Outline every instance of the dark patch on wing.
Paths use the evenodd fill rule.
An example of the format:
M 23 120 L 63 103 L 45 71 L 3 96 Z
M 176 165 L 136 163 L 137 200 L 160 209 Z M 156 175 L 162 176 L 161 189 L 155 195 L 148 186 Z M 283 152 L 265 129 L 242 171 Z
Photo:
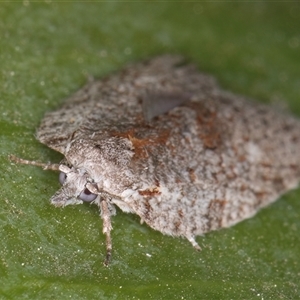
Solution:
M 156 92 L 147 94 L 142 97 L 142 104 L 143 114 L 146 121 L 149 122 L 154 118 L 162 114 L 166 113 L 172 109 L 188 101 L 192 97 L 188 93 L 184 93 L 183 91 L 175 91 L 169 92 Z

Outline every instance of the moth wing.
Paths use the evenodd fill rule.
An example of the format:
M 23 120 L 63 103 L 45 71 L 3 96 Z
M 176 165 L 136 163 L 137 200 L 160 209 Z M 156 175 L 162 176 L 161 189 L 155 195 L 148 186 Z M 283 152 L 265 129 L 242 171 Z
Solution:
M 220 90 L 211 97 L 198 102 L 192 101 L 155 120 L 155 131 L 150 127 L 143 133 L 140 129 L 137 136 L 132 135 L 137 165 L 135 172 L 140 188 L 132 197 L 124 200 L 149 226 L 166 234 L 187 237 L 190 241 L 194 236 L 223 227 L 227 227 L 252 216 L 261 208 L 278 199 L 282 194 L 298 185 L 300 177 L 300 124 L 299 120 L 278 112 L 267 106 L 249 101 L 242 97 Z
M 64 154 L 70 143 L 80 138 L 101 139 L 103 134 L 128 139 L 133 144 L 134 160 L 131 165 L 136 185 L 128 192 L 137 194 L 131 197 L 120 194 L 128 206 L 152 227 L 170 235 L 182 235 L 192 240 L 193 236 L 219 228 L 229 226 L 254 214 L 262 207 L 273 201 L 289 189 L 296 187 L 300 176 L 299 160 L 300 124 L 298 120 L 278 114 L 262 105 L 248 103 L 241 97 L 222 91 L 211 78 L 198 72 L 190 65 L 182 65 L 180 57 L 162 56 L 144 63 L 132 65 L 109 77 L 88 84 L 68 99 L 60 110 L 46 114 L 37 133 L 37 138 L 43 143 Z M 110 184 L 121 185 L 125 173 L 114 172 L 115 176 Z M 124 182 L 123 187 L 132 186 L 130 176 L 130 183 Z M 145 122 L 154 119 L 150 126 Z
M 67 147 L 74 137 L 80 135 L 85 124 L 91 114 L 99 114 L 100 117 L 101 106 L 95 108 L 91 97 L 98 83 L 96 82 L 91 82 L 85 86 L 69 98 L 63 106 L 58 110 L 46 113 L 37 131 L 36 136 L 40 142 L 57 151 L 64 154 Z
M 165 113 L 175 107 L 188 101 L 199 89 L 204 95 L 210 93 L 215 88 L 216 84 L 212 77 L 199 73 L 193 65 L 185 65 L 181 56 L 164 55 L 145 62 L 131 65 L 121 71 L 100 80 L 90 82 L 65 101 L 64 105 L 57 111 L 47 113 L 43 119 L 36 135 L 38 140 L 53 149 L 64 154 L 71 140 L 89 137 L 95 132 L 102 132 L 112 128 L 118 129 L 123 124 L 137 124 L 150 121 L 155 117 Z

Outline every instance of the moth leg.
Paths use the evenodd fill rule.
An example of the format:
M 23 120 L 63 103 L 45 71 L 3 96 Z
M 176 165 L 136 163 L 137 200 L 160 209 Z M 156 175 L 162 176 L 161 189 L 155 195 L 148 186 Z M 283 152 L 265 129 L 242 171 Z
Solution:
M 106 236 L 106 257 L 104 263 L 105 266 L 108 266 L 109 263 L 111 258 L 112 252 L 112 242 L 111 235 L 110 233 L 112 229 L 111 220 L 111 215 L 107 201 L 107 199 L 103 198 L 100 200 L 101 217 L 103 221 L 103 234 L 107 235 Z
M 14 155 L 9 155 L 9 159 L 14 162 L 19 164 L 23 164 L 36 166 L 41 167 L 45 170 L 49 170 L 58 171 L 59 169 L 59 164 L 43 163 L 35 161 L 31 161 L 19 158 Z
M 187 236 L 187 238 L 188 240 L 197 251 L 201 251 L 202 250 L 198 243 L 196 241 L 194 237 L 192 236 Z

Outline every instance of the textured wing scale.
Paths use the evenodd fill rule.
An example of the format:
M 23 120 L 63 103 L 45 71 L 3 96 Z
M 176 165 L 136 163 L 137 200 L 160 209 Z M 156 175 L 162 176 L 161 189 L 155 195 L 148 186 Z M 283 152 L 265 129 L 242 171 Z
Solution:
M 37 133 L 38 140 L 63 154 L 70 165 L 86 168 L 97 183 L 105 177 L 106 181 L 97 187 L 103 195 L 110 195 L 107 199 L 125 211 L 134 212 L 153 228 L 169 235 L 187 237 L 196 247 L 195 236 L 218 228 L 230 226 L 255 214 L 259 209 L 276 200 L 281 194 L 298 185 L 300 176 L 300 121 L 292 117 L 281 114 L 268 107 L 221 90 L 211 77 L 197 72 L 192 65 L 179 65 L 181 58 L 172 56 L 162 56 L 144 63 L 129 66 L 122 71 L 102 80 L 90 83 L 67 100 L 60 110 L 46 114 Z M 104 149 L 108 150 L 109 155 L 103 156 Z M 113 162 L 113 166 L 104 162 Z
M 68 143 L 73 139 L 75 135 L 79 136 L 83 132 L 84 137 L 89 132 L 95 132 L 100 131 L 107 127 L 128 123 L 137 124 L 144 121 L 149 121 L 154 117 L 166 112 L 170 109 L 183 102 L 188 101 L 192 94 L 185 92 L 190 89 L 194 91 L 201 88 L 203 95 L 214 88 L 214 81 L 211 77 L 198 73 L 193 66 L 179 67 L 175 67 L 178 63 L 182 62 L 182 58 L 178 56 L 162 56 L 147 62 L 129 66 L 121 72 L 112 75 L 100 81 L 96 81 L 90 82 L 80 90 L 66 100 L 64 105 L 59 110 L 46 114 L 37 132 L 37 136 L 38 140 L 55 150 L 64 154 Z M 190 81 L 182 82 L 181 78 L 189 76 Z M 151 108 L 151 101 L 155 104 Z M 184 87 L 188 84 L 189 88 Z

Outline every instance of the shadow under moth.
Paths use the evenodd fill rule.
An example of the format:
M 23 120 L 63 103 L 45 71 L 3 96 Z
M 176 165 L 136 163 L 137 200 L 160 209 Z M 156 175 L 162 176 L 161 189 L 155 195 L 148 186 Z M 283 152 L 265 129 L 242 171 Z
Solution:
M 300 121 L 269 106 L 254 102 L 221 89 L 212 77 L 198 72 L 195 66 L 183 63 L 182 57 L 165 55 L 141 63 L 129 65 L 121 71 L 103 79 L 90 82 L 69 98 L 59 110 L 46 114 L 37 132 L 37 140 L 65 156 L 61 164 L 45 164 L 10 156 L 13 161 L 60 171 L 59 180 L 62 186 L 51 198 L 51 203 L 58 207 L 85 202 L 98 204 L 103 222 L 103 232 L 106 236 L 106 266 L 109 262 L 112 250 L 111 231 L 111 216 L 115 214 L 115 205 L 125 212 L 138 214 L 142 222 L 166 235 L 186 237 L 196 249 L 201 250 L 194 237 L 216 229 L 230 226 L 252 216 L 261 208 L 276 200 L 284 192 L 297 187 L 300 176 Z

